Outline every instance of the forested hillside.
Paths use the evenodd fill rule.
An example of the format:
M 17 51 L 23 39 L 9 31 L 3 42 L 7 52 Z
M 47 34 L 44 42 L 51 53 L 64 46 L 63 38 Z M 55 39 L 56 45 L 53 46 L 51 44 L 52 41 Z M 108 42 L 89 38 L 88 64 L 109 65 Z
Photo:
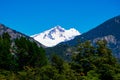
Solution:
M 119 80 L 120 78 L 120 65 L 116 59 L 116 58 L 113 57 L 112 54 L 111 50 L 107 47 L 107 42 L 105 41 L 99 41 L 93 46 L 90 41 L 87 41 L 83 43 L 79 43 L 78 46 L 74 47 L 74 49 L 71 48 L 70 53 L 72 54 L 71 59 L 72 60 L 68 62 L 63 59 L 57 55 L 55 54 L 54 54 L 48 59 L 46 56 L 45 51 L 42 47 L 38 47 L 36 43 L 27 39 L 24 37 L 18 38 L 14 40 L 11 40 L 9 35 L 8 33 L 4 33 L 4 34 L 0 36 L 0 80 Z

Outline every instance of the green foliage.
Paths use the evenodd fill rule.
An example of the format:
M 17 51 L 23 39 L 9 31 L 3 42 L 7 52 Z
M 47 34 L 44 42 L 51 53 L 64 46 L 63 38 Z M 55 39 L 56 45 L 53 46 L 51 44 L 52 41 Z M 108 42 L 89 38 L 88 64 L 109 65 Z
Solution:
M 10 36 L 6 33 L 4 33 L 0 38 L 0 80 L 119 80 L 120 78 L 120 64 L 117 62 L 116 58 L 113 57 L 112 52 L 107 46 L 107 42 L 103 40 L 104 41 L 98 41 L 96 44 L 92 45 L 93 44 L 89 41 L 83 42 L 85 43 L 81 43 L 77 46 L 72 49 L 69 50 L 73 53 L 71 61 L 68 62 L 63 59 L 63 58 L 56 54 L 53 54 L 49 62 L 46 56 L 45 51 L 42 47 L 38 47 L 36 43 L 27 39 L 23 37 L 16 39 L 13 41 L 11 41 Z
M 16 48 L 16 54 L 18 58 L 18 62 L 21 68 L 23 68 L 23 67 L 28 65 L 33 67 L 37 67 L 44 66 L 46 63 L 47 65 L 47 59 L 45 53 L 45 52 L 42 47 L 38 47 L 36 43 L 28 40 L 26 38 L 22 37 L 20 39 L 16 39 L 15 42 L 17 50 Z
M 23 37 L 20 38 L 15 40 L 16 41 L 11 41 L 10 37 L 8 33 L 4 33 L 0 38 L 0 68 L 8 70 L 17 71 L 15 70 L 23 69 L 24 66 L 40 67 L 41 67 L 47 64 L 47 58 L 45 54 L 45 50 L 41 47 L 38 47 L 36 43 L 29 40 Z
M 57 79 L 59 77 L 57 69 L 51 66 L 52 65 L 48 65 L 43 67 L 39 70 L 40 71 L 36 73 L 39 73 L 36 75 L 39 75 L 42 80 L 51 80 L 49 79 L 53 80 Z
M 87 76 L 84 76 L 80 79 L 89 80 L 101 80 L 99 78 L 100 74 L 96 73 L 95 70 L 89 70 L 91 71 L 87 72 Z
M 77 73 L 84 73 L 80 75 L 82 76 L 81 77 L 86 80 L 100 80 L 98 79 L 103 80 L 112 80 L 116 77 L 113 75 L 116 75 L 120 73 L 119 64 L 116 59 L 112 56 L 112 52 L 111 51 L 107 46 L 107 45 L 106 41 L 102 40 L 104 41 L 98 41 L 95 46 L 94 46 L 88 41 L 84 43 L 82 43 L 77 47 L 77 51 L 75 52 L 79 53 L 75 56 L 74 56 L 72 64 L 72 69 L 75 69 Z M 120 76 L 115 76 L 118 77 Z M 92 74 L 93 73 L 95 74 Z
M 94 66 L 92 63 L 93 59 L 94 61 L 94 57 L 96 54 L 95 53 L 95 49 L 94 48 L 90 42 L 91 41 L 87 41 L 87 42 L 79 44 L 77 48 L 77 51 L 74 51 L 78 53 L 76 54 L 78 55 L 74 56 L 73 60 L 75 63 L 74 64 L 72 63 L 74 65 L 73 68 L 77 71 L 81 73 L 81 72 L 85 74 L 86 75 L 88 71 L 92 69 Z
M 14 55 L 12 55 L 10 49 L 11 51 L 11 44 L 10 35 L 9 37 L 8 33 L 4 33 L 0 38 L 0 68 L 6 69 L 9 70 L 13 70 L 13 68 L 17 63 L 14 62 Z
M 52 56 L 51 63 L 52 61 L 52 66 L 53 66 L 60 71 L 58 72 L 60 73 L 64 72 L 62 71 L 63 69 L 63 63 L 64 63 L 63 59 L 58 56 L 55 54 Z
M 114 80 L 120 80 L 120 73 L 116 74 L 114 74 L 113 79 Z

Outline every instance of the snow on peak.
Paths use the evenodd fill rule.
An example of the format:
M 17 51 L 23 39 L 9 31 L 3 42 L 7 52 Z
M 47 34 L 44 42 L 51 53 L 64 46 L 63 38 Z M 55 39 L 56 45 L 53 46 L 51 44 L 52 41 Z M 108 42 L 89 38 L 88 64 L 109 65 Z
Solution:
M 52 47 L 62 42 L 68 41 L 74 39 L 74 37 L 80 35 L 80 34 L 76 29 L 72 28 L 68 30 L 66 30 L 60 26 L 58 25 L 59 26 L 54 26 L 56 27 L 49 29 L 51 30 L 47 30 L 41 33 L 33 35 L 34 36 L 30 36 L 32 37 L 39 42 L 47 47 Z

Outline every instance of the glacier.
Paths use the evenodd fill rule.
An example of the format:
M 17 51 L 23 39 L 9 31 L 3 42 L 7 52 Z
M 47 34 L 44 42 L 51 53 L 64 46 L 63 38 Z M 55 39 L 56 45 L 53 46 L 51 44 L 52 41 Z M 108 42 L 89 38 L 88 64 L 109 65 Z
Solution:
M 60 43 L 63 42 L 64 42 L 74 39 L 76 35 L 77 36 L 81 34 L 81 33 L 74 28 L 69 28 L 71 29 L 67 30 L 58 25 L 59 26 L 56 26 L 50 29 L 38 34 L 37 34 L 30 36 L 34 38 L 34 39 L 42 44 L 47 47 L 51 47 L 55 46 Z

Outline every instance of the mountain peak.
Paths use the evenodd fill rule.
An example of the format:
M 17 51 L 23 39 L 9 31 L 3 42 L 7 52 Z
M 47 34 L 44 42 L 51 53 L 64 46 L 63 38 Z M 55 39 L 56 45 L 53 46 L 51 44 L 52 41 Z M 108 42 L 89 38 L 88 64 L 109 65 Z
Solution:
M 52 47 L 62 42 L 64 42 L 70 40 L 75 38 L 73 37 L 80 35 L 80 34 L 76 29 L 72 28 L 68 30 L 65 29 L 58 25 L 56 26 L 55 27 L 50 29 L 38 34 L 36 34 L 30 37 L 34 37 L 33 38 L 47 47 Z
M 64 32 L 65 30 L 65 29 L 58 25 L 56 26 L 55 27 L 50 29 L 50 31 L 57 32 Z
M 53 28 L 59 29 L 63 28 L 59 25 L 58 25 Z

